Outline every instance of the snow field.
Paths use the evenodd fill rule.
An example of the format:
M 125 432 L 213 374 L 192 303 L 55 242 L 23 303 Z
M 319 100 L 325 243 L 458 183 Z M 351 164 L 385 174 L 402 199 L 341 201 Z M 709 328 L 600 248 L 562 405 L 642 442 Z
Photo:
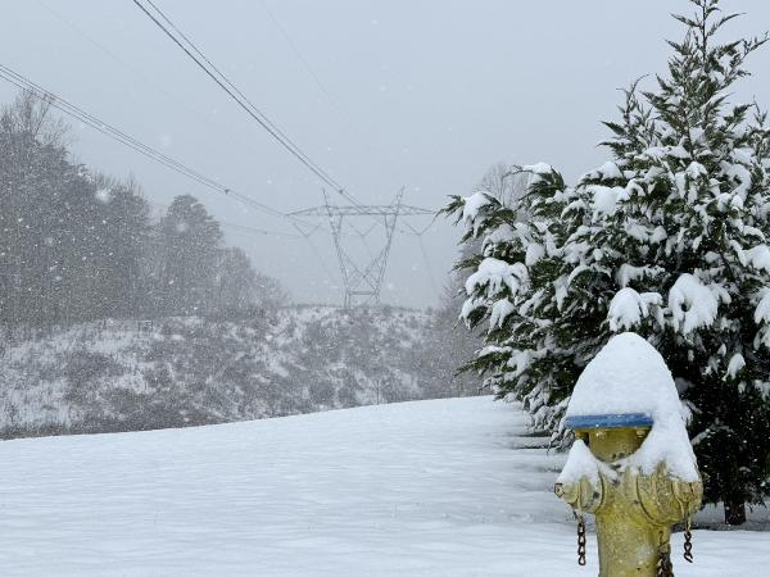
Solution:
M 527 436 L 525 417 L 518 408 L 483 397 L 386 405 L 235 424 L 152 432 L 20 440 L 0 443 L 0 573 L 4 576 L 284 576 L 288 575 L 355 576 L 522 576 L 535 577 L 594 576 L 599 571 L 590 535 L 588 567 L 578 568 L 575 558 L 575 530 L 569 510 L 550 491 L 564 458 L 534 447 L 541 441 Z M 770 543 L 766 532 L 695 532 L 696 565 L 687 567 L 677 554 L 677 576 L 754 577 L 765 575 Z M 681 537 L 674 536 L 674 551 L 681 552 Z

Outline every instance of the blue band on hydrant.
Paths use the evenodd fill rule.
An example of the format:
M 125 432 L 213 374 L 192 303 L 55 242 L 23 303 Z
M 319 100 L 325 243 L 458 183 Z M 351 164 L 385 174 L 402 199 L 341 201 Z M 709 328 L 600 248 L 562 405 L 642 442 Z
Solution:
M 596 415 L 574 416 L 565 418 L 565 426 L 570 429 L 614 428 L 633 427 L 652 427 L 653 423 L 653 419 L 648 415 L 643 413 L 627 413 L 623 414 L 608 414 Z

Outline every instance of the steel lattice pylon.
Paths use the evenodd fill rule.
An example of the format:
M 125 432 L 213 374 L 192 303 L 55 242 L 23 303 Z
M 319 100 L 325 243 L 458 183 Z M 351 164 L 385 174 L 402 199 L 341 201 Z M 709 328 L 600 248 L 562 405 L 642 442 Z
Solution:
M 433 211 L 403 204 L 404 189 L 402 187 L 391 205 L 355 205 L 339 206 L 330 203 L 328 197 L 324 191 L 325 205 L 294 212 L 290 216 L 305 217 L 325 217 L 329 220 L 345 292 L 344 299 L 345 308 L 356 306 L 373 306 L 379 304 L 381 289 L 398 220 L 402 216 L 431 215 Z M 346 222 L 357 217 L 375 218 L 378 224 L 385 227 L 385 245 L 369 259 L 365 265 L 352 258 L 344 243 L 343 227 Z M 362 242 L 368 231 L 364 233 L 353 227 Z

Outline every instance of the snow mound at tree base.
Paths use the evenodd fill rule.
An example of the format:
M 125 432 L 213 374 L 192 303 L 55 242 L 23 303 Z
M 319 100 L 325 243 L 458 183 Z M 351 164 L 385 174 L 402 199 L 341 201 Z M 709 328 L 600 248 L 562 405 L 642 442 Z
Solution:
M 589 537 L 588 567 L 578 568 L 575 557 L 575 528 L 569 511 L 550 491 L 564 458 L 541 449 L 543 439 L 530 436 L 521 409 L 482 397 L 396 404 L 234 424 L 136 433 L 17 440 L 0 443 L 2 510 L 0 532 L 3 576 L 305 576 L 537 576 L 596 575 L 595 541 Z M 770 555 L 770 541 L 764 533 L 695 531 L 695 566 L 677 562 L 677 576 L 757 577 L 766 573 L 761 565 Z M 681 551 L 681 535 L 674 535 L 674 551 Z

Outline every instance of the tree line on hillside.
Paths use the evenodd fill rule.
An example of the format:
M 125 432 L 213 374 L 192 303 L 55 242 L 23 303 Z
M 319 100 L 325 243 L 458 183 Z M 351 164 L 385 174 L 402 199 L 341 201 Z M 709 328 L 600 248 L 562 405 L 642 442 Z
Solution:
M 282 288 L 273 280 L 255 271 L 242 249 L 224 247 L 221 226 L 193 196 L 184 195 L 175 198 L 158 223 L 152 221 L 150 208 L 137 183 L 130 179 L 123 182 L 92 171 L 72 159 L 67 144 L 68 127 L 53 116 L 51 103 L 23 91 L 13 103 L 0 111 L 0 327 L 42 327 L 108 318 L 152 318 L 164 316 L 241 314 L 284 298 Z
M 612 157 L 570 187 L 558 171 L 543 163 L 514 169 L 532 176 L 525 194 L 511 204 L 483 191 L 468 198 L 455 197 L 446 210 L 464 224 L 466 252 L 459 266 L 469 280 L 461 315 L 471 327 L 485 327 L 484 345 L 468 368 L 486 373 L 486 384 L 500 396 L 521 400 L 538 426 L 552 432 L 555 443 L 568 443 L 570 438 L 563 426 L 563 417 L 578 375 L 615 333 L 632 330 L 651 341 L 670 366 L 681 396 L 691 414 L 689 430 L 704 480 L 706 502 L 724 502 L 726 523 L 739 525 L 746 520 L 746 503 L 760 504 L 770 495 L 770 223 L 770 129 L 765 111 L 756 104 L 730 104 L 737 81 L 748 75 L 744 61 L 767 42 L 767 36 L 719 43 L 715 38 L 736 15 L 722 14 L 717 0 L 690 0 L 696 15 L 675 17 L 687 27 L 683 41 L 670 43 L 674 53 L 654 88 L 643 92 L 638 82 L 628 89 L 617 120 L 605 123 L 611 134 L 605 145 Z

